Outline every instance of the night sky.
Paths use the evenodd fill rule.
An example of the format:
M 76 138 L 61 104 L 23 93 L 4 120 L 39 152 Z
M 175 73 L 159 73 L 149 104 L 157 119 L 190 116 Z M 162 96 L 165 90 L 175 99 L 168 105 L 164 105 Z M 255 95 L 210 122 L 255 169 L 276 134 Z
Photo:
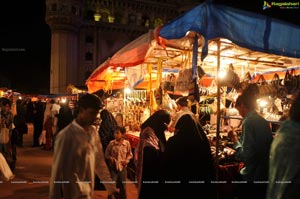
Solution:
M 11 3 L 14 1 L 5 1 L 6 6 L 2 5 L 0 9 L 0 20 L 1 24 L 0 33 L 0 87 L 7 86 L 18 92 L 25 93 L 36 93 L 45 94 L 49 92 L 50 70 L 50 54 L 51 36 L 50 29 L 45 21 L 45 0 L 31 0 L 27 1 L 18 1 Z M 218 0 L 217 2 L 250 11 L 255 12 L 291 22 L 292 23 L 300 25 L 300 9 L 289 10 L 275 9 L 262 10 L 263 0 L 254 1 Z M 11 79 L 11 85 L 8 84 L 8 79 Z
M 8 84 L 9 87 L 19 92 L 32 93 L 47 93 L 49 90 L 49 84 L 50 78 L 49 74 L 50 68 L 50 54 L 51 36 L 50 29 L 45 22 L 45 0 L 31 0 L 29 1 L 19 1 L 12 3 L 13 1 L 6 2 L 7 6 L 1 6 L 0 17 L 1 22 L 0 37 L 0 75 L 2 86 Z M 10 86 L 8 79 L 12 80 Z

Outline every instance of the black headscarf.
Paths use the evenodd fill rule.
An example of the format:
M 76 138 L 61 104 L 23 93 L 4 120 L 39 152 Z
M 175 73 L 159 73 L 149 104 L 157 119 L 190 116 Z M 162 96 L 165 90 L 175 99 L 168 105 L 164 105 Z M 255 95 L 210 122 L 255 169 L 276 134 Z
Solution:
M 159 140 L 165 145 L 166 143 L 166 138 L 164 133 L 167 128 L 168 123 L 169 125 L 170 119 L 170 115 L 167 111 L 163 110 L 158 110 L 144 122 L 141 126 L 141 132 L 147 127 L 148 127 L 152 128 Z

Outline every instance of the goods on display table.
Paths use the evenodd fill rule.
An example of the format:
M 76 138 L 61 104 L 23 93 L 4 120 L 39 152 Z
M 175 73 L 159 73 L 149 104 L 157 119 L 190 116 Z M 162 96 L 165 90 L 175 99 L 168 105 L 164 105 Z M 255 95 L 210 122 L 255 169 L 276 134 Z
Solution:
M 115 117 L 118 115 L 122 116 L 122 122 L 123 126 L 127 127 L 127 130 L 133 131 L 131 130 L 139 131 L 139 127 L 150 115 L 149 100 L 147 100 L 147 91 L 145 90 L 124 90 L 124 93 L 118 92 L 114 95 L 113 96 L 106 99 L 106 109 L 110 111 Z

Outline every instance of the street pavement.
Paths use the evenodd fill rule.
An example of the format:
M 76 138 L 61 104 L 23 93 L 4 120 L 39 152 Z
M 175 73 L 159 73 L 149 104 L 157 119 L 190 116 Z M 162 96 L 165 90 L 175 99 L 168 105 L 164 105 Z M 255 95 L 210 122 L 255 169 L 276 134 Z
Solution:
M 17 147 L 17 159 L 16 168 L 14 172 L 15 176 L 13 180 L 6 182 L 0 181 L 0 199 L 49 199 L 49 181 L 51 172 L 52 156 L 53 152 L 51 151 L 45 150 L 40 147 L 32 147 L 33 133 L 33 128 L 32 124 L 28 124 L 29 130 L 28 134 L 24 135 L 24 147 Z M 127 199 L 137 199 L 137 191 L 136 187 L 133 182 L 129 180 L 126 186 L 127 190 Z M 94 199 L 107 199 L 107 192 L 104 190 L 96 190 L 94 195 Z

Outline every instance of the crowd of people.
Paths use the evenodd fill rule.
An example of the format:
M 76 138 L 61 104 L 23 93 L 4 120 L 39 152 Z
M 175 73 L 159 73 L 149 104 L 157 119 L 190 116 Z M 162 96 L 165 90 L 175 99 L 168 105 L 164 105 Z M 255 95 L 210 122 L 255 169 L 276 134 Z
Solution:
M 14 97 L 1 97 L 0 102 L 0 107 L 1 113 L 0 115 L 1 133 L 3 129 L 8 129 L 7 143 L 2 141 L 2 134 L 0 134 L 0 152 L 12 172 L 14 172 L 18 156 L 18 147 L 23 147 L 23 136 L 28 133 L 28 125 L 29 123 L 33 124 L 33 128 L 34 130 L 32 140 L 32 147 L 41 147 L 46 150 L 52 150 L 55 136 L 59 131 L 61 129 L 73 120 L 72 110 L 69 106 L 54 100 L 54 99 L 43 101 L 39 99 L 27 98 L 19 98 L 15 99 Z M 65 106 L 72 114 L 68 115 L 63 112 L 64 108 Z
M 10 143 L 0 144 L 0 151 L 13 172 L 17 157 L 16 145 L 22 147 L 22 134 L 27 133 L 26 123 L 30 122 L 34 123 L 33 147 L 41 146 L 40 139 L 44 130 L 46 139 L 42 146 L 47 150 L 53 150 L 53 162 L 51 170 L 49 197 L 53 199 L 62 198 L 93 198 L 95 187 L 99 182 L 103 184 L 108 193 L 108 198 L 127 198 L 126 190 L 127 172 L 128 164 L 133 160 L 135 168 L 136 186 L 139 199 L 156 198 L 168 199 L 201 197 L 210 198 L 219 198 L 218 181 L 218 167 L 212 154 L 210 142 L 206 133 L 197 119 L 187 106 L 188 102 L 188 97 L 181 97 L 176 100 L 177 112 L 174 116 L 166 110 L 157 110 L 145 121 L 141 124 L 139 141 L 134 151 L 126 137 L 126 128 L 116 119 L 112 113 L 104 108 L 102 100 L 94 94 L 84 94 L 77 102 L 76 109 L 72 110 L 51 100 L 44 104 L 39 101 L 27 104 L 26 109 L 18 102 L 17 114 L 13 115 L 11 111 L 11 102 L 5 98 L 1 98 L 1 128 L 8 128 L 10 132 Z M 239 175 L 235 180 L 240 182 L 234 196 L 239 199 L 252 198 L 262 199 L 287 198 L 300 198 L 300 193 L 298 189 L 300 182 L 298 174 L 300 170 L 297 157 L 300 123 L 300 93 L 295 93 L 287 119 L 283 122 L 278 130 L 273 135 L 270 125 L 256 110 L 256 101 L 258 94 L 258 88 L 254 84 L 249 86 L 240 94 L 234 104 L 242 118 L 240 135 L 233 131 L 228 132 L 228 137 L 233 143 L 231 152 L 236 160 L 242 162 L 243 167 L 238 170 Z M 165 135 L 166 130 L 175 133 L 167 140 Z M 0 168 L 4 168 L 2 158 L 0 162 Z

